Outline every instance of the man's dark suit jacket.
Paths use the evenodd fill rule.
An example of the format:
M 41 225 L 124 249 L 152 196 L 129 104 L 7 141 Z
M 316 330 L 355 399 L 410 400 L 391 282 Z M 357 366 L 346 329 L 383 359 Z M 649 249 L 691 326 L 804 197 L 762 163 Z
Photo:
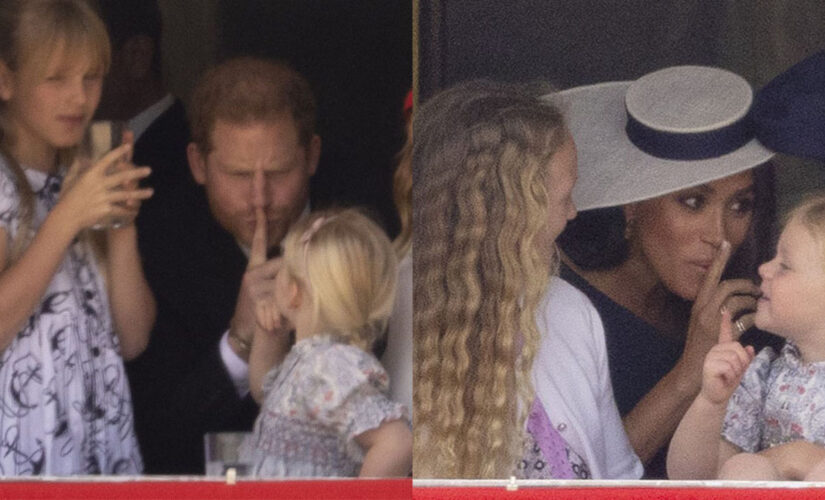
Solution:
M 158 317 L 146 352 L 126 365 L 132 391 L 136 429 L 147 474 L 202 474 L 204 470 L 203 433 L 214 431 L 250 430 L 258 409 L 251 397 L 239 398 L 220 357 L 219 342 L 231 319 L 247 259 L 233 238 L 213 221 L 203 190 L 191 177 L 186 158 L 189 135 L 183 104 L 177 101 L 152 124 L 135 145 L 134 164 L 151 166 L 154 170 L 147 183 L 155 190 L 153 197 L 144 203 L 137 220 L 140 250 L 147 279 L 158 303 Z

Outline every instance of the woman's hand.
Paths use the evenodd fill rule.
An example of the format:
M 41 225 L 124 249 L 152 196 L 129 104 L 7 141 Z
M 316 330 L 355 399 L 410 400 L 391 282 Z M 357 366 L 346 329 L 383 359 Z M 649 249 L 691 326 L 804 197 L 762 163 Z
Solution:
M 731 253 L 731 245 L 725 240 L 720 247 L 708 271 L 692 308 L 683 354 L 680 362 L 685 380 L 698 389 L 702 379 L 702 367 L 706 355 L 717 342 L 719 337 L 720 313 L 727 311 L 731 318 L 738 318 L 732 331 L 732 339 L 736 340 L 742 333 L 753 325 L 757 298 L 761 291 L 751 280 L 737 279 L 720 281 L 723 272 Z
M 669 441 L 693 402 L 702 401 L 713 407 L 718 423 L 705 421 L 702 425 L 696 424 L 688 427 L 712 428 L 713 440 L 708 441 L 707 446 L 716 447 L 719 441 L 718 432 L 725 412 L 703 398 L 697 397 L 702 387 L 705 358 L 719 340 L 720 313 L 723 309 L 728 311 L 728 318 L 739 317 L 738 323 L 748 328 L 753 322 L 753 313 L 741 313 L 755 308 L 759 288 L 746 279 L 719 281 L 731 252 L 730 243 L 722 242 L 708 271 L 692 308 L 682 356 L 676 364 L 636 405 L 623 419 L 629 440 L 640 459 L 646 463 Z M 712 450 L 703 458 L 688 463 L 702 463 L 700 476 L 692 476 L 690 472 L 686 477 L 712 477 L 716 473 L 718 452 Z M 696 440 L 693 436 L 704 436 L 703 432 L 687 432 L 691 437 L 686 439 L 685 449 L 689 449 Z M 742 329 L 738 328 L 730 334 L 732 340 L 738 338 Z M 676 470 L 694 470 L 692 465 L 686 465 L 684 469 L 676 466 Z M 695 411 L 701 414 L 708 408 Z M 725 324 L 730 327 L 729 318 Z
M 754 350 L 752 346 L 744 347 L 733 339 L 733 328 L 730 318 L 730 314 L 727 310 L 722 313 L 718 342 L 709 352 L 706 358 L 703 369 L 703 380 L 700 395 L 710 403 L 716 405 L 726 405 L 728 400 L 737 387 L 754 356 Z
M 81 168 L 78 161 L 71 167 L 64 182 L 59 201 L 54 210 L 77 232 L 94 226 L 115 217 L 130 220 L 136 216 L 141 201 L 151 197 L 153 189 L 139 189 L 138 184 L 139 180 L 149 175 L 152 170 L 148 167 L 140 167 L 125 169 L 107 175 L 109 170 L 131 152 L 132 144 L 124 144 L 108 153 L 92 166 L 84 171 L 80 172 Z

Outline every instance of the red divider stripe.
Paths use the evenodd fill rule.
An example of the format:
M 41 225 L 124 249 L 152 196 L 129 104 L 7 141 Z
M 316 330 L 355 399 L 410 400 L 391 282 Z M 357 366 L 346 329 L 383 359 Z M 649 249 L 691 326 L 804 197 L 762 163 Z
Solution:
M 726 500 L 756 499 L 763 500 L 819 500 L 825 498 L 825 488 L 820 487 L 802 488 L 721 488 L 714 487 L 696 488 L 620 488 L 602 487 L 558 488 L 524 487 L 511 492 L 502 487 L 469 487 L 453 488 L 431 487 L 415 487 L 413 491 L 413 500 L 531 500 L 535 499 L 548 500 L 567 499 L 586 500 L 666 500 L 698 500 L 703 499 Z
M 370 480 L 272 481 L 239 481 L 233 485 L 218 481 L 187 480 L 127 481 L 28 481 L 6 480 L 0 481 L 0 500 L 41 500 L 52 499 L 105 500 L 128 499 L 168 499 L 175 500 L 230 499 L 255 500 L 272 498 L 281 499 L 321 500 L 330 499 L 374 499 L 407 500 L 411 498 L 412 481 L 408 479 Z

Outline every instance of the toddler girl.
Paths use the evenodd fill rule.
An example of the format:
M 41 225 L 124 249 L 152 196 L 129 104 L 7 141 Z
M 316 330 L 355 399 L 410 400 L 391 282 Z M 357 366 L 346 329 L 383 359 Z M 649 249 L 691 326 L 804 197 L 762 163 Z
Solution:
M 749 479 L 822 480 L 825 475 L 825 392 L 825 300 L 825 196 L 817 196 L 803 203 L 792 212 L 778 242 L 776 257 L 759 268 L 762 295 L 759 299 L 755 319 L 756 326 L 784 337 L 787 341 L 779 354 L 767 347 L 754 357 L 752 347 L 744 348 L 732 339 L 730 315 L 724 310 L 718 344 L 706 355 L 701 391 L 681 422 L 672 440 L 668 458 L 668 470 L 671 478 L 700 479 L 704 478 Z
M 250 382 L 252 394 L 262 407 L 251 437 L 255 447 L 253 471 L 256 476 L 403 476 L 409 475 L 412 459 L 412 438 L 404 407 L 388 398 L 388 375 L 370 352 L 373 342 L 383 331 L 394 303 L 397 262 L 391 243 L 376 224 L 353 209 L 311 214 L 295 223 L 284 239 L 282 263 L 275 277 L 273 295 L 269 313 L 258 310 L 259 326 L 254 336 L 250 358 Z M 295 343 L 284 358 L 287 335 L 279 323 L 291 326 L 295 332 Z M 253 251 L 266 246 L 257 244 L 263 231 L 262 216 L 260 212 Z
M 0 281 L 0 431 L 0 476 L 139 473 L 143 467 L 134 434 L 130 394 L 121 357 L 132 358 L 145 348 L 156 308 L 141 271 L 134 225 L 98 234 L 102 246 L 100 263 L 84 231 L 115 216 L 133 220 L 140 200 L 150 197 L 152 191 L 133 188 L 150 169 L 130 168 L 107 177 L 107 168 L 129 154 L 131 146 L 123 144 L 74 179 L 71 186 L 62 186 L 65 173 L 99 102 L 102 80 L 109 64 L 110 46 L 104 25 L 84 2 L 77 0 L 1 0 L 0 5 Z

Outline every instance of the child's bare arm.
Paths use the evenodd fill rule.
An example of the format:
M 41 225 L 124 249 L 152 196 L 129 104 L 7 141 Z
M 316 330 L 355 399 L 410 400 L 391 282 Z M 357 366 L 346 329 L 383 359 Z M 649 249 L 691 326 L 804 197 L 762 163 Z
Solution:
M 133 359 L 143 352 L 148 344 L 151 330 L 156 318 L 157 309 L 155 300 L 144 274 L 137 243 L 137 230 L 132 222 L 122 229 L 111 229 L 106 232 L 106 259 L 104 271 L 107 275 L 107 288 L 115 331 L 119 338 L 122 357 L 127 360 Z M 120 167 L 118 172 L 133 174 L 148 167 L 139 168 L 131 163 L 131 157 L 134 135 L 131 131 L 126 131 L 123 136 L 123 145 L 127 145 L 126 152 L 118 160 Z M 142 199 L 130 199 L 116 207 L 127 212 L 128 216 L 121 216 L 120 220 L 135 221 Z M 139 189 L 138 178 L 122 184 L 123 190 L 132 191 Z M 151 196 L 151 189 L 145 189 L 145 194 Z
M 703 379 L 701 391 L 683 417 L 671 441 L 667 459 L 668 476 L 672 479 L 715 479 L 721 464 L 737 451 L 735 447 L 720 438 L 720 432 L 726 413 L 728 400 L 738 385 L 741 378 L 753 357 L 753 347 L 743 348 L 739 343 L 732 340 L 732 331 L 729 313 L 725 312 L 722 317 L 718 344 L 711 349 L 706 358 L 703 369 Z
M 123 228 L 108 230 L 106 267 L 108 292 L 115 330 L 119 338 L 123 358 L 129 360 L 138 356 L 148 345 L 150 333 L 156 317 L 156 302 L 145 278 L 137 243 L 137 232 L 133 223 Z
M 356 442 L 365 450 L 365 457 L 358 477 L 405 477 L 410 474 L 412 465 L 412 435 L 406 422 L 401 419 L 383 422 L 379 427 L 365 432 L 355 437 Z
M 720 457 L 720 449 L 726 442 L 720 438 L 720 431 L 727 407 L 726 403 L 716 404 L 699 395 L 694 401 L 682 419 L 671 441 L 667 457 L 667 470 L 669 479 L 715 479 L 720 463 L 724 462 L 725 457 Z
M 263 404 L 263 380 L 268 372 L 275 366 L 281 363 L 289 349 L 289 330 L 285 328 L 275 331 L 266 331 L 260 327 L 256 327 L 249 357 L 249 384 L 250 392 L 254 400 L 259 404 Z

